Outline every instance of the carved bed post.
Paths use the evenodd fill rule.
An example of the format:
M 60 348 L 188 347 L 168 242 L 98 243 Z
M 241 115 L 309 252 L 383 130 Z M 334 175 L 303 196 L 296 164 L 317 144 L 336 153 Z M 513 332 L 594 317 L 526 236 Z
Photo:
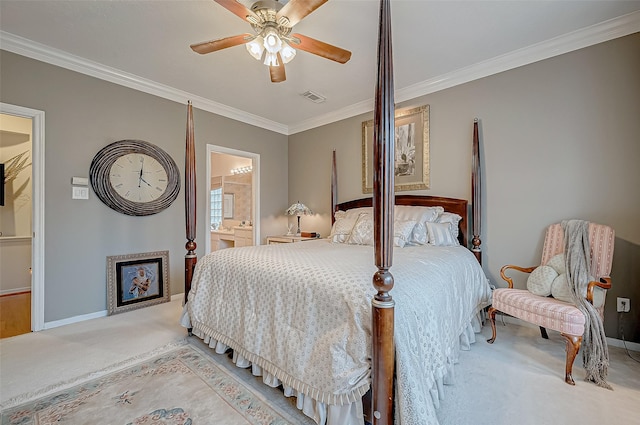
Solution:
M 331 187 L 331 224 L 335 223 L 335 215 L 334 215 L 337 210 L 338 199 L 337 176 L 336 153 L 333 149 L 332 158 L 332 164 Z
M 196 184 L 195 161 L 195 151 L 194 130 L 192 105 L 189 100 L 187 112 L 186 146 L 185 163 L 185 204 L 186 226 L 186 236 L 187 242 L 185 246 L 187 253 L 185 256 L 185 304 L 187 301 L 194 270 L 197 260 L 197 256 L 195 252 L 197 246 L 195 242 L 196 230 Z
M 373 277 L 373 285 L 377 292 L 372 301 L 373 334 L 372 339 L 372 383 L 373 425 L 389 425 L 393 423 L 393 382 L 395 355 L 394 338 L 394 301 L 389 293 L 394 286 L 394 279 L 389 270 L 392 264 L 393 249 L 394 189 L 394 149 L 395 115 L 391 31 L 390 0 L 381 0 L 380 4 L 377 83 L 375 91 L 373 165 L 373 195 L 375 260 L 378 270 Z
M 473 212 L 472 216 L 473 220 L 472 225 L 472 232 L 473 236 L 472 243 L 472 251 L 480 264 L 482 264 L 481 241 L 481 171 L 478 126 L 478 120 L 476 117 L 474 120 L 473 132 L 472 181 L 472 204 Z

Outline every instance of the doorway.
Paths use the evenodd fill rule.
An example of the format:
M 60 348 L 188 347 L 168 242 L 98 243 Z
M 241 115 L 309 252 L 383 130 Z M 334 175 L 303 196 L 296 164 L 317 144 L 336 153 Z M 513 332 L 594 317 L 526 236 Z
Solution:
M 213 145 L 207 145 L 207 201 L 207 212 L 208 222 L 205 249 L 207 253 L 218 249 L 259 244 L 260 227 L 259 219 L 260 215 L 259 210 L 259 154 L 252 153 Z
M 15 245 L 26 241 L 31 246 L 26 248 L 30 254 L 30 262 L 28 269 L 24 272 L 29 274 L 26 279 L 24 284 L 30 291 L 30 331 L 38 331 L 44 329 L 44 133 L 44 112 L 10 104 L 0 103 L 0 128 L 14 119 L 27 120 L 27 127 L 30 121 L 30 144 L 24 145 L 25 149 L 15 144 L 14 133 L 26 133 L 26 131 L 15 131 L 10 128 L 2 129 L 9 138 L 9 143 L 19 150 L 30 150 L 30 157 L 23 165 L 31 163 L 30 174 L 26 176 L 30 183 L 30 190 L 25 190 L 22 179 L 17 182 L 20 198 L 10 200 L 22 205 L 26 198 L 30 198 L 29 225 L 22 223 L 24 210 L 20 213 L 21 217 L 13 222 L 4 219 L 12 214 L 4 216 L 2 226 L 6 228 L 8 234 L 3 233 L 3 237 L 16 238 L 7 242 Z M 7 159 L 3 153 L 1 160 L 6 161 L 16 156 L 7 148 L 7 155 L 12 154 Z M 22 158 L 15 164 L 19 166 L 13 170 L 19 170 Z M 28 255 L 18 253 L 19 258 Z M 24 177 L 18 172 L 15 183 L 18 177 Z M 8 288 L 9 292 L 16 288 Z M 12 184 L 11 191 L 15 190 Z M 27 172 L 24 168 L 22 173 Z

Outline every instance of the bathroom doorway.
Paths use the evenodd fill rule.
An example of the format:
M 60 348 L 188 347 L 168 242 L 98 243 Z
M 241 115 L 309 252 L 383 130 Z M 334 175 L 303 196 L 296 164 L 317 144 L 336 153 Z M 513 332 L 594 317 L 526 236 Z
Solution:
M 259 244 L 259 155 L 254 153 L 246 152 L 219 146 L 207 145 L 207 201 L 208 232 L 205 249 L 207 253 L 220 249 L 254 245 Z

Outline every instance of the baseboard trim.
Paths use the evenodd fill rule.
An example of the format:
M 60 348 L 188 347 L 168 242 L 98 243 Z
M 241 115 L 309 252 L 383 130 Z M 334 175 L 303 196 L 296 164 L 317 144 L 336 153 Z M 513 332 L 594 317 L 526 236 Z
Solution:
M 43 330 L 50 329 L 70 324 L 81 322 L 83 321 L 107 316 L 107 310 L 103 310 L 98 312 L 82 315 L 72 317 L 55 321 L 45 322 Z M 184 293 L 179 293 L 171 296 L 170 300 L 173 301 L 177 299 L 184 299 Z
M 29 286 L 27 287 L 10 289 L 0 290 L 0 296 L 13 295 L 21 294 L 22 293 L 31 292 L 31 287 Z
M 608 345 L 620 348 L 625 348 L 632 351 L 640 352 L 640 343 L 632 342 L 614 338 L 608 337 L 606 339 Z M 504 314 L 497 313 L 496 318 L 496 322 L 499 323 L 504 317 L 504 322 L 516 325 L 537 329 L 539 326 L 522 320 L 515 317 Z

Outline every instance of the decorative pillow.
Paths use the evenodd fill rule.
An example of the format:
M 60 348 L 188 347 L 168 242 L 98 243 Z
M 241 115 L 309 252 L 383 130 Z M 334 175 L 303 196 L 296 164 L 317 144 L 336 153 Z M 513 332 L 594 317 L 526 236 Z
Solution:
M 570 288 L 570 284 L 568 280 L 568 276 L 565 272 L 557 276 L 553 281 L 551 287 L 551 295 L 556 299 L 569 303 L 573 304 L 573 300 Z
M 426 226 L 425 222 L 417 222 L 413 228 L 412 231 L 409 242 L 410 245 L 426 245 L 428 242 L 428 238 Z
M 458 240 L 454 237 L 452 232 L 450 223 L 438 223 L 426 222 L 428 237 L 429 244 L 437 246 L 454 246 L 459 245 Z
M 428 242 L 426 226 L 423 224 L 428 221 L 431 222 L 435 221 L 439 214 L 443 212 L 444 208 L 439 206 L 431 207 L 418 206 L 396 205 L 394 208 L 394 220 L 399 221 L 414 220 L 416 224 L 410 237 L 408 244 L 413 245 L 424 245 Z
M 332 227 L 331 233 L 329 237 L 333 243 L 343 243 L 347 241 L 357 220 L 357 217 L 346 217 L 338 211 L 335 214 L 336 219 Z
M 532 294 L 546 297 L 552 294 L 552 285 L 554 281 L 559 275 L 555 269 L 546 265 L 538 267 L 532 271 L 527 280 L 527 288 Z
M 558 274 L 562 274 L 565 273 L 565 268 L 566 266 L 564 253 L 560 253 L 551 258 L 546 264 L 548 266 L 552 267 Z
M 373 245 L 374 230 L 373 225 L 373 218 L 371 214 L 367 213 L 361 213 L 358 217 L 348 238 L 346 242 L 349 244 L 362 245 Z
M 410 241 L 413 230 L 416 225 L 416 220 L 394 220 L 394 245 L 398 247 L 404 247 Z
M 454 237 L 457 241 L 459 234 L 459 223 L 462 218 L 460 215 L 453 213 L 447 212 L 443 212 L 438 215 L 435 221 L 439 223 L 451 223 L 451 230 Z

